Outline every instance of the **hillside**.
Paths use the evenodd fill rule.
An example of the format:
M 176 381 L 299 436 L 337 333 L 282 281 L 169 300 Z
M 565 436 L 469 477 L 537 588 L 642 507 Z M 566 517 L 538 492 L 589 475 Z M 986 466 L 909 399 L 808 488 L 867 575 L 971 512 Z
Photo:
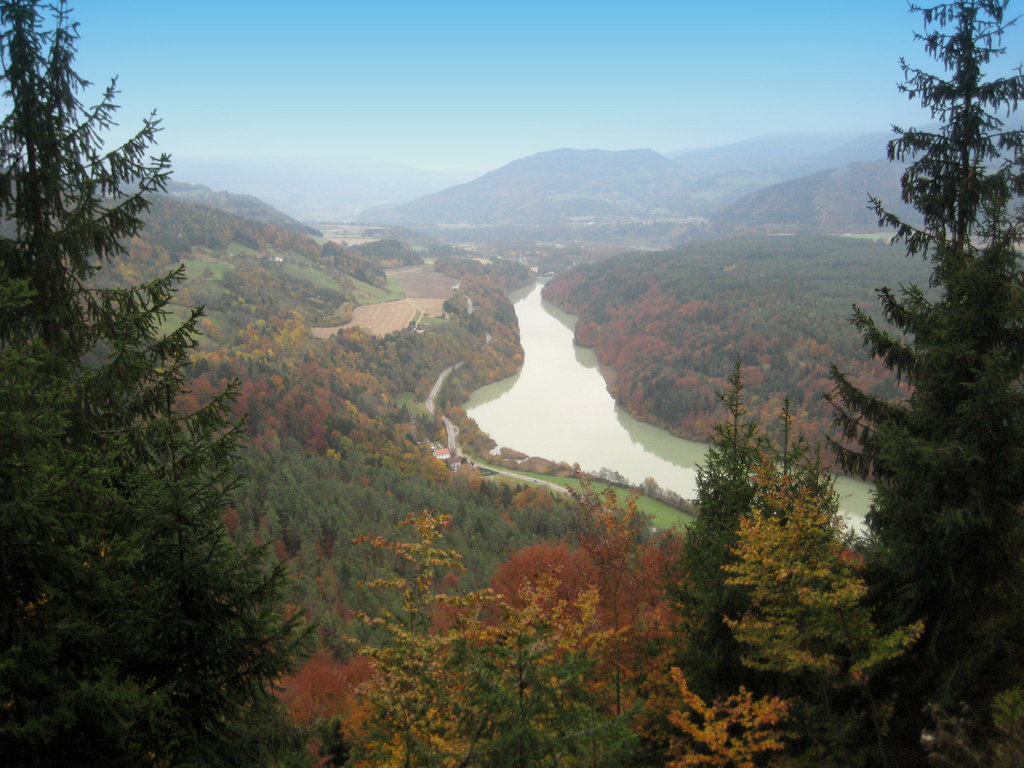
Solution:
M 843 168 L 852 163 L 874 161 L 884 158 L 886 143 L 890 137 L 886 134 L 866 134 L 857 136 L 788 134 L 764 136 L 733 144 L 669 153 L 670 157 L 686 170 L 697 177 L 690 187 L 689 210 L 693 213 L 712 218 L 727 206 L 760 190 L 765 190 L 781 183 L 817 173 Z
M 692 244 L 674 251 L 629 255 L 577 268 L 556 276 L 545 288 L 544 297 L 563 309 L 578 315 L 576 341 L 595 349 L 602 364 L 615 370 L 609 386 L 617 401 L 634 415 L 691 439 L 707 440 L 722 413 L 717 394 L 727 388 L 726 380 L 737 359 L 741 361 L 750 410 L 765 428 L 773 428 L 785 395 L 791 396 L 798 429 L 815 443 L 823 440 L 832 418 L 821 396 L 830 389 L 828 367 L 833 362 L 868 389 L 884 378 L 880 365 L 865 358 L 860 339 L 848 322 L 852 304 L 875 312 L 874 288 L 910 280 L 927 285 L 927 268 L 918 261 L 907 260 L 883 243 L 851 238 L 800 236 L 795 237 L 747 237 Z
M 269 205 L 259 198 L 252 195 L 231 193 L 226 191 L 215 191 L 203 185 L 171 181 L 167 187 L 167 194 L 174 199 L 201 204 L 255 221 L 312 236 L 319 236 L 319 231 L 300 222 Z
M 882 160 L 886 138 L 882 133 L 853 137 L 831 136 L 812 137 L 774 136 L 726 146 L 676 153 L 671 159 L 650 150 L 619 151 L 559 149 L 522 158 L 467 183 L 402 204 L 371 209 L 362 213 L 363 220 L 420 228 L 449 241 L 495 239 L 618 243 L 625 246 L 665 246 L 683 239 L 745 231 L 873 232 L 874 217 L 864 211 L 867 190 L 898 200 L 898 172 Z
M 571 239 L 592 239 L 607 232 L 606 224 L 626 226 L 657 220 L 666 222 L 683 215 L 678 204 L 685 199 L 685 190 L 692 177 L 671 160 L 650 150 L 619 151 L 559 149 L 519 159 L 470 182 L 399 205 L 368 210 L 361 217 L 369 221 L 435 228 L 439 231 L 476 232 L 479 240 L 482 233 L 510 233 L 541 238 L 557 235 Z
M 769 186 L 742 197 L 714 215 L 709 223 L 708 232 L 717 236 L 738 233 L 820 233 L 831 234 L 854 233 L 874 233 L 878 231 L 877 217 L 869 205 L 869 194 L 882 199 L 890 209 L 904 217 L 910 217 L 914 215 L 900 199 L 900 178 L 903 168 L 897 164 L 879 160 L 853 163 L 841 169 L 826 170 Z
M 472 569 L 466 583 L 484 585 L 497 565 L 521 547 L 566 533 L 571 519 L 567 502 L 510 484 L 485 484 L 449 470 L 430 454 L 430 442 L 443 434 L 440 423 L 420 408 L 439 372 L 456 361 L 465 362 L 447 384 L 438 402 L 458 401 L 480 385 L 513 374 L 521 357 L 515 317 L 505 293 L 529 280 L 527 269 L 505 261 L 485 266 L 471 260 L 446 258 L 436 265 L 459 283 L 456 304 L 470 299 L 475 310 L 378 338 L 353 327 L 323 341 L 310 334 L 311 326 L 359 302 L 383 300 L 392 294 L 364 283 L 337 265 L 358 257 L 332 245 L 319 246 L 310 238 L 192 203 L 160 197 L 148 215 L 148 227 L 100 274 L 106 284 L 122 285 L 184 265 L 185 277 L 172 304 L 178 317 L 197 304 L 205 307 L 199 348 L 194 351 L 182 408 L 197 408 L 231 381 L 237 381 L 233 417 L 245 418 L 242 475 L 227 525 L 238 539 L 270 543 L 279 559 L 291 565 L 291 600 L 319 624 L 319 644 L 334 654 L 345 653 L 347 637 L 364 635 L 352 612 L 379 605 L 357 582 L 382 570 L 351 541 L 359 533 L 379 535 L 394 531 L 407 512 L 428 508 L 456 516 L 446 535 Z M 381 255 L 369 250 L 366 259 L 393 257 L 391 244 Z

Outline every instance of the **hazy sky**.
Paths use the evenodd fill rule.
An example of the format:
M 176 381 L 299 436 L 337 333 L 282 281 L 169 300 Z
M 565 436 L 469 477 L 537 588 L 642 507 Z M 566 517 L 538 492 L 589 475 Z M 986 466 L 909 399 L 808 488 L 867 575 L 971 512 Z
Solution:
M 445 2 L 280 0 L 276 2 L 221 0 L 77 0 L 74 17 L 80 22 L 78 72 L 98 84 L 119 75 L 121 122 L 130 127 L 155 108 L 165 124 L 160 147 L 180 158 L 383 159 L 430 170 L 487 170 L 532 153 L 561 147 L 673 151 L 783 132 L 862 132 L 887 129 L 893 123 L 922 122 L 921 113 L 897 91 L 900 55 L 925 64 L 913 35 L 922 25 L 901 0 L 768 0 L 585 2 Z M 1024 59 L 1024 30 L 1015 29 L 1006 40 L 1005 68 Z

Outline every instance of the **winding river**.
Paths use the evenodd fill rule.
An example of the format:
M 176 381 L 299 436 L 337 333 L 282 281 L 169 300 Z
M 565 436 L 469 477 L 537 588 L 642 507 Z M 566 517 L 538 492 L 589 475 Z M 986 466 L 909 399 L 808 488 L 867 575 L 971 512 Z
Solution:
M 636 420 L 616 404 L 608 392 L 593 351 L 573 345 L 574 319 L 541 299 L 541 283 L 512 293 L 525 354 L 524 364 L 518 374 L 475 391 L 465 406 L 469 415 L 499 444 L 533 456 L 579 464 L 584 471 L 596 472 L 605 467 L 626 477 L 630 482 L 641 483 L 650 476 L 662 487 L 692 499 L 696 492 L 696 465 L 704 459 L 708 445 L 680 439 L 661 429 Z M 837 484 L 844 513 L 859 518 L 867 511 L 869 485 L 840 477 Z

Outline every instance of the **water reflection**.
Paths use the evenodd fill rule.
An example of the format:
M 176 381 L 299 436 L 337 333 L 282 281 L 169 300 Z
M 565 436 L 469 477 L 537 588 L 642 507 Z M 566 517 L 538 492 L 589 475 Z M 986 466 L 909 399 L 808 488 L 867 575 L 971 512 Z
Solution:
M 637 484 L 652 476 L 660 486 L 691 499 L 696 493 L 696 465 L 704 460 L 708 445 L 680 439 L 661 429 L 639 421 L 615 404 L 600 373 L 594 351 L 573 345 L 575 318 L 542 301 L 540 283 L 512 294 L 526 358 L 518 374 L 475 391 L 465 407 L 470 416 L 499 444 L 527 454 L 580 465 L 586 471 L 596 472 L 603 468 L 612 469 Z M 841 477 L 838 486 L 844 511 L 861 517 L 867 509 L 867 485 Z
M 595 472 L 603 468 L 613 469 L 637 484 L 652 476 L 661 486 L 691 498 L 695 493 L 695 464 L 702 459 L 707 446 L 682 440 L 635 419 L 615 404 L 600 373 L 594 351 L 573 345 L 574 318 L 541 301 L 540 284 L 514 297 L 525 354 L 524 365 L 516 376 L 477 390 L 466 405 L 469 415 L 502 446 L 557 461 L 578 462 L 584 470 Z

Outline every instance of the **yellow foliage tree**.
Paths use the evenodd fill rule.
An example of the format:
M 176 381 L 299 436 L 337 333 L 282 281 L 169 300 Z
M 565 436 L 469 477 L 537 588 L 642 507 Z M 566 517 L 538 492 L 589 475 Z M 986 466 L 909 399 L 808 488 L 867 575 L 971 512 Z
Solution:
M 860 573 L 860 557 L 847 546 L 851 536 L 839 512 L 834 492 L 796 483 L 769 461 L 764 461 L 755 470 L 755 499 L 750 513 L 740 519 L 738 540 L 732 550 L 737 560 L 723 569 L 731 575 L 725 583 L 749 590 L 748 608 L 742 616 L 725 621 L 743 647 L 743 663 L 751 668 L 784 675 L 801 691 L 801 698 L 818 709 L 809 717 L 821 726 L 828 720 L 820 714 L 834 711 L 837 694 L 844 689 L 859 689 L 868 708 L 880 745 L 886 719 L 884 708 L 875 704 L 868 684 L 873 674 L 904 652 L 923 631 L 920 622 L 882 635 L 872 621 L 870 610 L 863 600 L 868 590 Z M 841 730 L 833 725 L 824 726 L 833 735 Z
M 672 738 L 670 745 L 671 760 L 667 764 L 667 768 L 686 768 L 690 766 L 713 766 L 717 768 L 753 768 L 757 765 L 765 765 L 767 756 L 771 765 L 780 766 L 784 765 L 780 755 L 770 756 L 785 749 L 784 732 L 781 727 L 790 707 L 788 702 L 775 696 L 758 698 L 741 686 L 738 693 L 708 705 L 688 687 L 685 677 L 678 667 L 672 667 L 671 676 L 687 709 L 670 712 L 667 719 L 690 738 Z
M 559 598 L 557 578 L 550 573 L 522 586 L 515 607 L 488 589 L 455 596 L 436 591 L 443 573 L 464 571 L 458 553 L 435 545 L 448 518 L 427 512 L 409 516 L 404 524 L 416 530 L 415 542 L 399 542 L 379 537 L 356 540 L 395 555 L 408 576 L 367 583 L 399 591 L 403 610 L 363 620 L 382 628 L 386 636 L 381 646 L 362 645 L 361 652 L 375 661 L 375 676 L 362 693 L 370 709 L 365 732 L 358 734 L 353 766 L 388 768 L 480 766 L 520 768 L 612 765 L 633 740 L 622 718 L 611 717 L 597 708 L 591 673 L 610 636 L 598 630 L 598 591 L 592 588 L 574 599 Z

